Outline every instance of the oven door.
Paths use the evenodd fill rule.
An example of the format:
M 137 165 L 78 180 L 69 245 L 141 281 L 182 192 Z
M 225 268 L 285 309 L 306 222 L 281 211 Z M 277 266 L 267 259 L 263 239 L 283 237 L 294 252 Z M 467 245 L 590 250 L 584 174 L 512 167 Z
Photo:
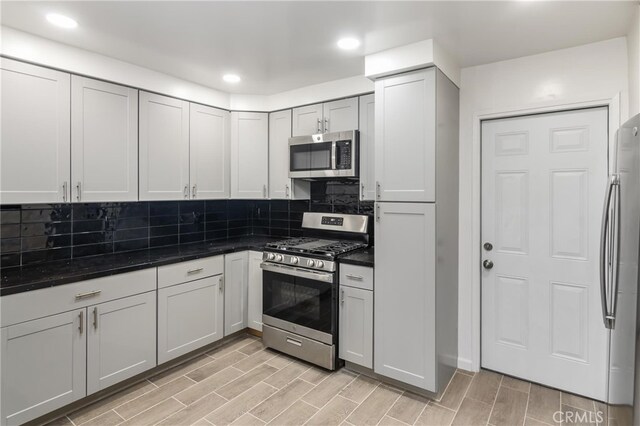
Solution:
M 261 266 L 263 270 L 263 323 L 331 345 L 335 343 L 335 336 L 337 332 L 337 291 L 333 273 L 311 271 L 283 265 L 279 265 L 263 262 Z

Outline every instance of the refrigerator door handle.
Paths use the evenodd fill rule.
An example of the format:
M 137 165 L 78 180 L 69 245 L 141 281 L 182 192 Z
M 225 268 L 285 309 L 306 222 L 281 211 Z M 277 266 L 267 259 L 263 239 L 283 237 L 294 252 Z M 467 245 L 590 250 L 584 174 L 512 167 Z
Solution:
M 617 300 L 618 286 L 619 270 L 618 266 L 619 260 L 620 236 L 620 184 L 619 175 L 614 175 L 613 180 L 614 182 L 612 198 L 613 198 L 611 223 L 610 230 L 611 234 L 610 238 L 611 244 L 610 253 L 611 251 L 609 268 L 610 273 L 609 277 L 610 289 L 610 303 L 609 318 L 611 325 L 611 329 L 615 328 L 615 323 L 617 308 Z
M 614 187 L 618 185 L 618 177 L 615 175 L 611 175 L 605 196 L 601 229 L 600 252 L 600 280 L 601 296 L 603 319 L 606 328 L 612 328 L 612 322 L 613 318 L 612 313 L 609 308 L 610 305 L 609 300 L 610 292 L 609 279 L 611 276 L 609 267 L 611 262 L 608 258 L 607 254 L 611 255 L 611 246 L 610 221 L 611 203 L 614 192 Z

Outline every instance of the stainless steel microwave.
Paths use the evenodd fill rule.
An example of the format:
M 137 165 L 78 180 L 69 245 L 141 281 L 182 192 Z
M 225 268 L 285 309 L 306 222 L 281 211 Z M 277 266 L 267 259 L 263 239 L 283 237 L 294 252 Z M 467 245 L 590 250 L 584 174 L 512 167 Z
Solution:
M 359 169 L 359 134 L 358 130 L 293 137 L 289 139 L 289 177 L 306 179 L 327 178 L 335 177 L 352 178 L 358 177 Z

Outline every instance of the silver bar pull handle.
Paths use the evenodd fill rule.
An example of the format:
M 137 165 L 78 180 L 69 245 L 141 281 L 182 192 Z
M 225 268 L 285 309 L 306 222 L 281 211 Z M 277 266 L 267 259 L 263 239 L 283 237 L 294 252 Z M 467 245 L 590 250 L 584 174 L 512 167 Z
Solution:
M 379 199 L 381 198 L 381 185 L 379 181 L 376 181 L 376 198 Z
M 192 198 L 194 198 L 195 200 L 197 193 L 197 184 L 194 184 L 192 188 Z
M 219 286 L 220 292 L 223 292 L 224 290 L 224 276 L 221 276 L 219 279 Z
M 77 294 L 75 297 L 76 302 L 77 301 L 93 297 L 98 295 L 101 294 L 101 290 L 95 290 L 90 292 Z
M 81 182 L 79 181 L 76 186 L 77 192 L 77 201 L 81 201 Z
M 62 189 L 63 187 L 63 202 L 67 202 L 67 181 L 64 181 L 63 184 Z
M 341 305 L 344 305 L 345 293 L 344 289 L 342 290 L 341 291 Z
M 605 196 L 602 220 L 601 228 L 600 249 L 600 277 L 601 299 L 603 319 L 606 328 L 611 328 L 612 324 L 612 314 L 609 308 L 610 287 L 609 282 L 610 273 L 609 268 L 609 262 L 606 254 L 611 250 L 610 219 L 611 203 L 614 190 L 614 186 L 618 185 L 619 181 L 617 175 L 612 175 L 609 181 Z
M 364 200 L 365 196 L 365 183 L 363 182 L 361 182 L 361 199 Z
M 348 278 L 359 281 L 362 281 L 364 278 L 361 276 L 359 276 L 351 274 L 346 274 L 345 276 Z
M 188 184 L 184 186 L 183 192 L 184 198 L 187 199 L 189 198 L 189 186 Z
M 84 310 L 81 310 L 79 314 L 79 331 L 80 335 L 82 335 L 84 331 Z
M 324 133 L 328 133 L 329 131 L 329 118 L 325 118 L 324 121 Z
M 380 217 L 381 219 L 380 212 L 380 205 L 378 204 L 376 204 L 376 222 L 380 222 Z
M 285 185 L 285 194 L 286 198 L 289 198 L 290 191 L 289 190 L 289 185 Z
M 298 340 L 297 340 L 287 337 L 286 340 L 287 343 L 300 347 L 302 346 L 302 342 Z
M 95 307 L 93 309 L 93 325 L 95 330 L 97 330 L 98 326 L 98 309 L 99 308 Z
M 321 126 L 322 128 L 322 123 L 320 118 L 318 118 L 317 121 L 317 133 L 322 133 Z
M 199 273 L 203 271 L 205 269 L 201 267 L 202 268 L 200 268 L 189 270 L 187 272 L 188 275 Z

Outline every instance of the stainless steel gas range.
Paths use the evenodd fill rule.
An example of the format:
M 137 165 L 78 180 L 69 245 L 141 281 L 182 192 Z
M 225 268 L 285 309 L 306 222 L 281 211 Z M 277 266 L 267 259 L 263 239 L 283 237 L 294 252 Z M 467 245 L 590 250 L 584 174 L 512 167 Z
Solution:
M 267 244 L 261 266 L 263 273 L 263 342 L 267 346 L 331 370 L 339 366 L 337 357 L 338 327 L 338 302 L 337 257 L 341 254 L 368 246 L 368 216 L 321 213 L 304 213 L 302 225 L 304 236 Z

